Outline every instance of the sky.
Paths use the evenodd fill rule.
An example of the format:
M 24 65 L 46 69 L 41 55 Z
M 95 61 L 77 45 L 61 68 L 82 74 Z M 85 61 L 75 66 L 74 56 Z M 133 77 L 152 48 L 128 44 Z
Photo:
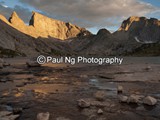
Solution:
M 4 15 L 7 18 L 9 18 L 12 12 L 16 11 L 19 16 L 24 20 L 26 24 L 29 23 L 32 14 L 32 10 L 43 14 L 52 18 L 75 24 L 81 27 L 85 27 L 93 33 L 97 33 L 98 30 L 104 28 L 108 29 L 112 32 L 116 31 L 120 26 L 123 20 L 124 20 L 131 16 L 143 16 L 149 18 L 151 17 L 154 18 L 160 19 L 160 0 L 0 0 L 0 14 Z

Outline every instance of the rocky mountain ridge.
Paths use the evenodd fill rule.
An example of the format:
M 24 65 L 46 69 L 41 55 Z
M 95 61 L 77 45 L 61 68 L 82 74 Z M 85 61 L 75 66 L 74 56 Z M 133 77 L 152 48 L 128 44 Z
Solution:
M 1 15 L 0 19 L 2 20 L 13 27 L 22 32 L 26 34 L 36 38 L 41 37 L 46 38 L 51 37 L 63 40 L 70 38 L 75 38 L 73 37 L 89 35 L 92 34 L 84 28 L 82 28 L 78 26 L 74 25 L 70 23 L 65 23 L 65 22 L 53 19 L 52 19 L 41 14 L 36 12 L 32 12 L 32 16 L 30 22 L 29 21 L 29 26 L 25 24 L 23 20 L 18 16 L 16 12 L 13 12 L 11 16 L 8 21 L 7 21 L 5 17 Z
M 90 32 L 68 23 L 51 19 L 52 18 L 47 18 L 42 15 L 38 13 L 33 13 L 32 17 L 30 21 L 30 25 L 28 26 L 23 22 L 14 11 L 8 21 L 4 16 L 0 15 L 0 27 L 3 28 L 0 32 L 0 54 L 7 50 L 11 50 L 10 53 L 16 53 L 27 56 L 34 55 L 42 54 L 65 55 L 106 55 L 132 55 L 140 53 L 140 55 L 146 54 L 153 55 L 160 55 L 160 51 L 159 47 L 160 41 L 160 21 L 154 18 L 148 19 L 144 17 L 131 17 L 124 21 L 121 26 L 116 32 L 112 33 L 105 29 L 100 29 L 96 35 L 91 34 Z M 53 36 L 60 38 L 60 39 L 53 38 Z M 51 27 L 53 26 L 59 26 L 57 27 Z M 62 41 L 63 38 L 66 41 Z M 42 30 L 46 30 L 45 32 Z M 53 33 L 50 31 L 54 31 Z

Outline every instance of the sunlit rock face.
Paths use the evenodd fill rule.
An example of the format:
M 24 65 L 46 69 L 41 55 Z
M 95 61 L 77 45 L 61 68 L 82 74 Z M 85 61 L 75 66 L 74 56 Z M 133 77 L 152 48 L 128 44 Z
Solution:
M 9 19 L 10 25 L 15 28 L 24 33 L 36 38 L 41 37 L 46 38 L 50 37 L 57 38 L 63 40 L 70 38 L 73 38 L 79 36 L 84 36 L 92 34 L 84 28 L 81 28 L 77 26 L 70 23 L 66 23 L 62 21 L 57 20 L 49 18 L 43 15 L 36 12 L 33 12 L 32 15 L 29 25 L 29 26 L 26 25 L 17 14 L 16 12 L 13 12 L 10 18 Z M 6 19 L 5 22 L 7 22 Z
M 144 17 L 131 17 L 129 18 L 123 22 L 121 26 L 118 31 L 119 32 L 125 32 L 129 35 L 127 36 L 130 37 L 135 38 L 136 41 L 142 43 L 155 43 L 160 41 L 160 21 L 158 19 L 152 18 L 148 19 Z

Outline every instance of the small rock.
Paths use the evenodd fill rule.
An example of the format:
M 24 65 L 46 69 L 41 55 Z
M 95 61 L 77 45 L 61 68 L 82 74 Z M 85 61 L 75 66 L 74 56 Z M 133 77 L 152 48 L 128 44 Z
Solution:
M 0 69 L 4 68 L 3 67 L 3 63 L 0 63 Z
M 40 67 L 41 65 L 35 61 L 29 61 L 25 63 L 27 64 L 26 65 L 29 67 Z
M 40 79 L 43 81 L 47 81 L 51 79 L 48 77 L 44 77 Z
M 127 102 L 128 101 L 128 97 L 126 96 L 121 95 L 119 96 L 118 97 L 120 102 Z
M 88 78 L 88 76 L 86 75 L 80 75 L 81 78 Z
M 144 98 L 143 103 L 147 105 L 151 105 L 152 106 L 157 104 L 157 99 L 154 98 L 150 96 L 148 96 Z
M 100 109 L 96 112 L 99 114 L 103 114 L 103 110 L 101 109 Z
M 49 112 L 45 112 L 47 113 L 38 113 L 37 118 L 37 120 L 49 120 L 49 116 L 50 116 Z
M 153 70 L 152 69 L 152 67 L 150 66 L 148 66 L 144 69 L 147 71 Z
M 18 115 L 13 115 L 12 112 L 5 111 L 1 111 L 0 114 L 0 120 L 15 120 L 20 116 Z
M 103 91 L 97 91 L 94 96 L 95 96 L 96 99 L 100 101 L 104 101 L 106 97 L 106 93 Z
M 90 103 L 82 99 L 78 100 L 78 106 L 82 108 L 86 108 L 90 107 Z
M 123 91 L 123 86 L 118 86 L 117 89 L 117 93 L 122 93 Z
M 7 119 L 8 120 L 17 120 L 15 119 L 19 118 L 20 115 L 11 115 L 6 117 Z
M 0 114 L 0 118 L 4 116 L 7 116 L 12 114 L 12 112 L 6 111 L 1 111 Z
M 141 101 L 144 96 L 140 95 L 130 95 L 128 98 L 127 102 L 130 103 L 137 103 L 135 104 L 140 103 L 141 103 Z

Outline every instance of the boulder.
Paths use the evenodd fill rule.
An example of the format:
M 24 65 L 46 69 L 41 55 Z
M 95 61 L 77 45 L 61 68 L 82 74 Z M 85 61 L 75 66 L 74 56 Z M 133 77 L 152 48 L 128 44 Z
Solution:
M 155 105 L 157 104 L 157 99 L 154 98 L 150 96 L 148 96 L 143 99 L 143 103 L 147 105 L 152 105 L 150 106 Z
M 49 120 L 49 116 L 50 116 L 49 112 L 45 112 L 47 113 L 38 113 L 37 116 L 37 120 Z
M 130 103 L 137 103 L 135 104 L 141 103 L 141 101 L 144 96 L 140 95 L 130 95 L 128 98 L 127 102 Z

